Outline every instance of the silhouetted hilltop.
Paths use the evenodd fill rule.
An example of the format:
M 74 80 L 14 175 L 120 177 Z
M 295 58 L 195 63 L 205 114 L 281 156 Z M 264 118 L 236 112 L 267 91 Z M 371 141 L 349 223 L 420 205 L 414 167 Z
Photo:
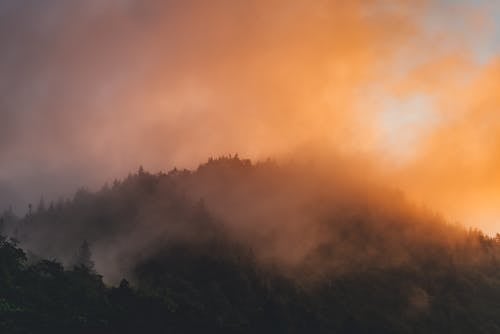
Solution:
M 2 233 L 18 241 L 0 241 L 0 327 L 9 333 L 56 332 L 108 333 L 137 331 L 191 333 L 200 331 L 242 333 L 266 332 L 273 333 L 337 332 L 342 333 L 495 333 L 500 331 L 500 237 L 492 238 L 480 232 L 448 223 L 437 215 L 408 203 L 400 192 L 366 180 L 362 175 L 338 166 L 316 166 L 301 161 L 280 165 L 270 161 L 254 164 L 248 160 L 230 156 L 210 160 L 193 171 L 175 169 L 167 173 L 150 174 L 141 167 L 137 172 L 94 193 L 81 188 L 71 200 L 38 204 L 20 219 L 8 210 L 2 215 Z

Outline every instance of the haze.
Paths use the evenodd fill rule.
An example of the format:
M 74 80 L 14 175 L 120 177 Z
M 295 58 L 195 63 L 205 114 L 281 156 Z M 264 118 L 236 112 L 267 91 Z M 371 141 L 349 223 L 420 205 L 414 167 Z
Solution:
M 140 164 L 152 171 L 195 166 L 209 157 L 233 153 L 256 160 L 271 157 L 283 161 L 305 156 L 315 159 L 339 159 L 365 174 L 367 168 L 381 182 L 402 190 L 412 201 L 440 211 L 446 217 L 493 233 L 499 229 L 500 211 L 500 51 L 499 30 L 500 5 L 485 1 L 386 1 L 382 0 L 322 1 L 227 1 L 51 0 L 0 1 L 0 208 L 12 205 L 23 214 L 29 202 L 67 196 L 80 186 L 96 187 L 137 169 Z

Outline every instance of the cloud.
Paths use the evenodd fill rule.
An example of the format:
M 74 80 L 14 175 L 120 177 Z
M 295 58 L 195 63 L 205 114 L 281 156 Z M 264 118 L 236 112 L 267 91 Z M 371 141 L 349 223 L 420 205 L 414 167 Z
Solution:
M 237 151 L 253 156 L 263 156 L 286 150 L 313 136 L 334 140 L 354 131 L 356 117 L 350 109 L 358 89 L 376 74 L 379 61 L 392 55 L 392 45 L 403 39 L 412 29 L 412 23 L 402 18 L 405 7 L 379 9 L 375 3 L 327 1 L 312 5 L 303 1 L 261 1 L 243 4 L 230 1 L 202 2 L 151 1 L 69 2 L 52 0 L 46 3 L 6 1 L 0 9 L 2 20 L 0 43 L 4 51 L 0 57 L 0 71 L 2 78 L 2 163 L 1 174 L 2 178 L 21 177 L 36 170 L 85 169 L 91 174 L 122 173 L 142 162 L 155 168 L 175 163 L 192 164 L 212 154 Z
M 477 42 L 477 36 L 491 36 L 494 11 L 484 6 L 436 1 L 303 1 L 155 1 L 120 0 L 108 1 L 10 1 L 0 4 L 0 117 L 0 179 L 24 193 L 24 198 L 32 201 L 51 188 L 53 194 L 75 188 L 76 184 L 96 185 L 127 173 L 142 164 L 151 169 L 165 169 L 177 165 L 191 167 L 210 156 L 235 152 L 254 158 L 278 157 L 313 146 L 318 150 L 330 150 L 352 155 L 363 154 L 386 163 L 388 177 L 417 199 L 429 199 L 439 209 L 454 209 L 439 198 L 457 203 L 469 189 L 477 189 L 478 198 L 491 199 L 488 183 L 495 167 L 495 135 L 496 85 L 494 61 L 486 62 L 473 51 L 490 41 Z M 425 96 L 435 116 L 405 116 L 389 124 L 400 124 L 387 140 L 387 123 L 379 120 L 384 117 L 398 118 L 397 113 L 387 113 L 388 101 L 400 99 L 401 114 L 418 113 L 413 106 L 407 110 L 404 104 L 416 96 Z M 420 122 L 405 147 L 413 159 L 397 170 L 400 146 L 391 144 L 413 126 L 411 119 Z M 425 117 L 433 118 L 432 126 L 425 126 Z M 464 147 L 464 152 L 447 154 L 458 147 Z M 443 13 L 452 11 L 455 15 L 451 21 Z
M 416 193 L 419 199 L 434 204 L 454 218 L 464 220 L 469 224 L 476 224 L 492 232 L 498 227 L 497 223 L 500 213 L 497 208 L 500 203 L 500 194 L 497 190 L 500 184 L 498 149 L 500 125 L 500 117 L 497 110 L 500 106 L 500 98 L 498 94 L 500 87 L 500 68 L 498 60 L 494 60 L 482 67 L 474 70 L 470 79 L 460 85 L 460 89 L 450 88 L 454 83 L 446 82 L 439 88 L 435 89 L 431 94 L 435 95 L 441 116 L 444 120 L 422 143 L 416 159 L 404 170 L 402 178 L 406 188 Z

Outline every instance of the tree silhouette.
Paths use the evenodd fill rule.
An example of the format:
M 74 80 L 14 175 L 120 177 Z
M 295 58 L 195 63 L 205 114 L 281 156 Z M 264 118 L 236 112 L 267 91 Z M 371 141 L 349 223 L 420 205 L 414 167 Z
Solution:
M 37 209 L 37 213 L 41 213 L 45 212 L 46 208 L 45 200 L 43 196 L 41 196 L 41 197 L 38 204 Z
M 223 189 L 231 200 L 243 184 L 246 195 L 250 186 L 255 184 L 257 192 L 249 198 L 255 202 L 261 196 L 270 207 L 274 207 L 268 196 L 280 183 L 268 185 L 266 176 L 279 177 L 277 166 L 253 165 L 245 160 L 236 160 L 232 157 L 213 160 L 194 172 L 184 170 L 155 175 L 143 170 L 98 192 L 81 190 L 73 199 L 59 202 L 51 210 L 33 210 L 30 216 L 17 219 L 11 211 L 3 214 L 5 233 L 12 237 L 19 228 L 20 242 L 0 236 L 0 333 L 180 333 L 446 333 L 500 333 L 500 234 L 492 238 L 478 230 L 466 230 L 432 220 L 380 215 L 376 211 L 358 212 L 327 211 L 321 225 L 322 243 L 309 253 L 302 266 L 292 270 L 260 255 L 250 243 L 240 241 L 217 215 L 209 195 L 187 196 L 185 183 L 202 184 L 209 182 L 226 185 Z M 114 286 L 106 285 L 93 266 L 91 245 L 98 243 L 112 246 L 116 236 L 128 230 L 137 231 L 137 222 L 145 217 L 161 218 L 158 223 L 171 226 L 167 239 L 159 238 L 140 251 L 121 253 L 119 260 L 131 262 L 122 276 L 113 277 Z M 75 252 L 71 267 L 66 267 L 54 260 L 42 260 L 48 256 Z M 233 208 L 245 214 L 251 207 L 245 200 L 245 206 Z M 40 245 L 39 249 L 20 250 L 19 245 Z M 282 182 L 294 184 L 286 175 Z M 405 254 L 404 261 L 399 261 L 401 252 Z M 178 238 L 172 233 L 180 230 Z
M 92 260 L 92 256 L 90 248 L 90 246 L 87 240 L 84 240 L 81 245 L 76 254 L 75 258 L 74 265 L 78 267 L 82 267 L 86 268 L 90 270 L 94 270 L 94 263 Z

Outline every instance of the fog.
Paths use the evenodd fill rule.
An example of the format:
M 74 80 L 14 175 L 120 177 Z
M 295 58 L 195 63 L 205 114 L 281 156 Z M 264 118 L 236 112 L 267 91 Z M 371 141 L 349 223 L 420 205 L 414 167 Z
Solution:
M 4 232 L 19 241 L 35 260 L 40 257 L 57 259 L 70 268 L 75 264 L 75 256 L 84 240 L 89 242 L 96 270 L 110 283 L 116 284 L 123 276 L 133 280 L 135 272 L 144 261 L 152 261 L 166 249 L 181 247 L 181 254 L 192 252 L 223 259 L 234 254 L 251 254 L 262 268 L 280 268 L 279 273 L 311 281 L 324 275 L 333 276 L 366 270 L 398 268 L 402 266 L 417 267 L 431 254 L 441 254 L 440 259 L 457 264 L 483 260 L 479 241 L 463 227 L 449 223 L 435 212 L 409 202 L 402 192 L 387 185 L 376 173 L 352 158 L 341 156 L 309 160 L 305 156 L 298 160 L 281 164 L 271 161 L 254 163 L 234 157 L 211 160 L 193 171 L 172 170 L 167 174 L 154 175 L 142 170 L 95 193 L 80 190 L 70 202 L 46 203 L 34 208 L 24 219 L 17 221 L 6 216 Z
M 256 1 L 250 2 L 218 1 L 74 1 L 50 0 L 42 2 L 5 0 L 0 5 L 0 175 L 0 207 L 12 206 L 23 215 L 29 202 L 71 195 L 80 185 L 96 189 L 106 181 L 123 177 L 141 165 L 152 171 L 167 170 L 175 166 L 191 168 L 211 156 L 234 153 L 255 159 L 273 158 L 286 162 L 313 150 L 321 156 L 335 154 L 352 156 L 364 166 L 370 166 L 377 178 L 404 192 L 413 202 L 441 210 L 446 217 L 494 232 L 500 203 L 497 146 L 500 121 L 496 111 L 500 104 L 498 54 L 484 49 L 493 43 L 498 6 L 470 1 L 362 1 Z M 416 100 L 426 103 L 407 103 Z

